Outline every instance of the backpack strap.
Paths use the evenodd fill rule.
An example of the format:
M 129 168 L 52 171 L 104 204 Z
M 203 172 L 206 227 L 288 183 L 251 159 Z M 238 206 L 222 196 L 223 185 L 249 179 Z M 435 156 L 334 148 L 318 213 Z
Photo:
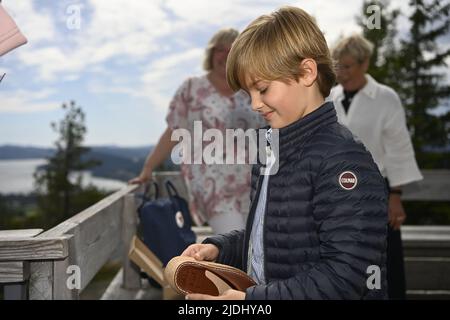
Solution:
M 150 181 L 152 182 L 146 184 L 144 192 L 140 194 L 135 194 L 136 198 L 143 200 L 137 209 L 139 212 L 145 203 L 146 202 L 151 200 L 151 196 L 150 198 L 148 194 L 152 186 L 154 187 L 155 193 L 154 199 L 157 199 L 159 196 L 159 188 L 157 183 L 153 181 Z
M 167 180 L 165 183 L 166 188 L 167 192 L 170 197 L 179 196 L 179 195 L 175 187 L 172 183 L 171 181 Z

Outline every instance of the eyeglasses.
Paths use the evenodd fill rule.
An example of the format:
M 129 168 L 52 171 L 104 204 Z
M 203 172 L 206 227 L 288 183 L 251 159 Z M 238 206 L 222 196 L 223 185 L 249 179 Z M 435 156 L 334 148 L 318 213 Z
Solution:
M 357 63 L 354 63 L 350 64 L 337 64 L 335 65 L 335 69 L 339 71 L 344 70 L 349 70 L 354 66 L 359 64 Z
M 214 47 L 214 51 L 221 54 L 228 54 L 230 52 L 231 48 L 221 47 Z

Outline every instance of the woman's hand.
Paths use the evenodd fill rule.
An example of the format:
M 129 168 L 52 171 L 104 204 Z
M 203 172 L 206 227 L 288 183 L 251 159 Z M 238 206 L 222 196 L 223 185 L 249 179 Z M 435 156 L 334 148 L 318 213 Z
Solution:
M 129 184 L 142 184 L 147 183 L 150 179 L 151 181 L 152 174 L 152 170 L 150 169 L 145 170 L 147 171 L 142 171 L 140 175 L 139 176 L 129 180 L 128 183 Z
M 184 250 L 184 252 L 180 255 L 182 256 L 186 256 L 195 258 L 195 259 L 200 261 L 204 260 L 209 261 L 215 261 L 217 258 L 219 254 L 219 250 L 215 245 L 211 244 L 192 244 Z
M 391 227 L 395 230 L 398 230 L 405 220 L 406 218 L 406 214 L 402 205 L 400 195 L 398 194 L 390 194 L 389 199 L 389 209 L 388 207 L 389 215 L 389 223 Z
M 229 289 L 222 294 L 223 295 L 218 296 L 214 296 L 203 294 L 190 294 L 186 295 L 185 299 L 188 300 L 245 300 L 245 292 L 240 291 L 232 289 Z

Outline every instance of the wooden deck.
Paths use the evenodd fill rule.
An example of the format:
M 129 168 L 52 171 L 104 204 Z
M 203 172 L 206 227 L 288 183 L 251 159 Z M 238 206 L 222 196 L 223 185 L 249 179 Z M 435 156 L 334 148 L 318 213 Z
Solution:
M 136 208 L 138 204 L 135 194 L 143 191 L 139 186 L 127 186 L 55 227 L 46 231 L 40 229 L 0 231 L 0 282 L 4 287 L 4 299 L 54 300 L 61 299 L 79 299 L 82 292 L 101 268 L 109 261 L 112 255 L 121 252 L 122 267 L 104 293 L 101 299 L 161 299 L 163 292 L 148 285 L 148 281 L 140 278 L 140 271 L 128 259 L 128 250 L 131 239 L 136 232 L 137 222 Z M 450 299 L 450 226 L 403 226 L 402 231 L 405 254 L 406 273 L 409 298 L 416 299 L 437 298 Z M 450 171 L 424 171 L 424 182 L 409 186 L 405 191 L 404 199 L 410 201 L 420 200 L 437 201 L 450 201 Z M 155 173 L 154 179 L 161 185 L 167 178 L 174 183 L 181 195 L 186 195 L 186 189 L 178 172 Z M 206 227 L 194 227 L 199 242 L 211 234 L 211 230 Z M 80 271 L 79 283 L 75 276 Z

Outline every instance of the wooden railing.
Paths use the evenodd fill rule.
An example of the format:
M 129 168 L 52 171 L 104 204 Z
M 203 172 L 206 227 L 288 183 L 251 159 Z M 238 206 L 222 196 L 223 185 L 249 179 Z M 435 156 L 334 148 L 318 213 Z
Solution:
M 141 279 L 139 270 L 128 259 L 128 249 L 132 237 L 136 232 L 137 220 L 136 209 L 139 200 L 135 197 L 135 192 L 142 192 L 142 188 L 135 186 L 127 186 L 46 232 L 41 229 L 0 231 L 0 282 L 4 287 L 4 299 L 79 299 L 81 293 L 115 252 L 121 252 L 122 267 L 103 295 L 103 299 L 151 299 L 160 298 L 160 293 L 146 286 L 146 282 Z M 416 298 L 433 297 L 450 298 L 450 226 L 431 227 L 427 226 L 403 226 L 402 230 L 405 253 L 406 271 L 409 297 Z M 404 200 L 450 201 L 450 171 L 424 171 L 425 181 L 405 188 Z M 161 187 L 167 178 L 174 183 L 182 196 L 186 196 L 186 188 L 178 172 L 164 172 L 153 175 Z M 211 234 L 211 230 L 206 227 L 194 227 L 199 241 Z M 164 197 L 165 192 L 161 190 Z
M 15 268 L 14 272 L 22 282 L 17 284 L 6 284 L 5 289 L 5 297 L 25 297 L 29 299 L 77 299 L 80 293 L 87 285 L 102 266 L 106 263 L 113 252 L 131 236 L 128 226 L 128 218 L 135 215 L 133 193 L 138 186 L 127 186 L 53 228 L 42 233 L 38 229 L 34 234 L 24 237 L 21 232 L 0 238 L 0 261 L 4 261 Z M 70 275 L 74 276 L 73 280 L 75 288 L 67 285 Z M 5 272 L 1 272 L 1 282 L 5 282 L 4 278 L 10 276 Z M 76 280 L 78 275 L 80 282 Z

